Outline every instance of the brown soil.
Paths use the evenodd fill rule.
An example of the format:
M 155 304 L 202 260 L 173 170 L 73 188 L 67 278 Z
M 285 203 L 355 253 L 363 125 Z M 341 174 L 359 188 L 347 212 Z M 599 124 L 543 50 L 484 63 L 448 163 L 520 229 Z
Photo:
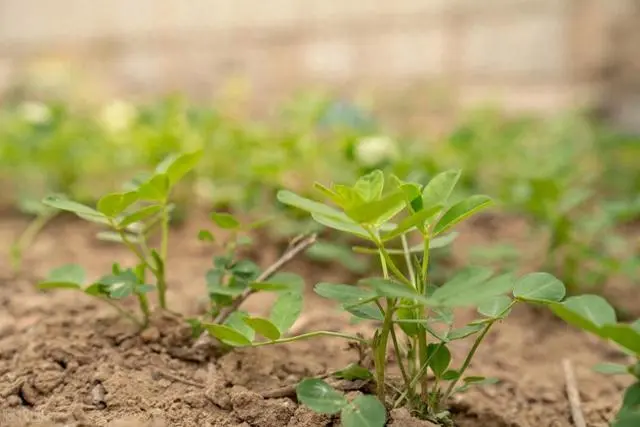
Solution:
M 152 327 L 140 335 L 107 306 L 74 292 L 39 293 L 32 285 L 53 267 L 70 262 L 82 263 L 94 277 L 108 270 L 113 260 L 133 261 L 115 245 L 95 242 L 92 229 L 74 222 L 58 221 L 39 237 L 25 260 L 23 275 L 12 278 L 3 252 L 0 268 L 0 426 L 250 426 L 263 427 L 340 425 L 337 419 L 312 413 L 289 397 L 264 399 L 260 394 L 296 383 L 299 379 L 343 367 L 358 358 L 341 340 L 326 339 L 230 352 L 216 359 L 191 348 L 190 330 L 176 317 L 167 314 L 155 316 Z M 595 362 L 621 360 L 621 356 L 606 345 L 568 327 L 546 313 L 521 307 L 487 337 L 472 366 L 473 374 L 498 377 L 499 384 L 475 389 L 457 398 L 452 408 L 460 427 L 509 427 L 572 426 L 562 367 L 562 358 L 569 358 L 574 366 L 588 426 L 605 426 L 619 403 L 620 392 L 626 382 L 617 378 L 605 378 L 589 370 Z M 171 286 L 168 299 L 173 310 L 187 314 L 199 313 L 204 289 L 203 273 L 211 263 L 211 250 L 195 239 L 198 221 L 193 220 L 174 234 L 170 257 Z M 309 292 L 302 321 L 304 329 L 367 330 L 367 326 L 351 326 L 331 304 Z M 298 260 L 289 267 L 305 276 L 309 288 L 318 281 L 344 281 L 346 273 Z M 0 220 L 0 239 L 4 252 L 26 221 L 18 219 Z M 463 234 L 455 249 L 456 257 L 464 256 L 464 250 L 469 244 L 505 237 L 472 230 Z M 279 255 L 276 247 L 262 246 L 256 261 L 265 266 Z M 394 412 L 393 426 L 430 425 L 412 420 L 402 411 Z M 270 306 L 262 296 L 247 301 L 246 308 L 258 314 Z M 513 223 L 507 236 L 520 245 L 525 237 L 521 224 Z M 459 356 L 471 343 L 462 341 L 452 347 Z

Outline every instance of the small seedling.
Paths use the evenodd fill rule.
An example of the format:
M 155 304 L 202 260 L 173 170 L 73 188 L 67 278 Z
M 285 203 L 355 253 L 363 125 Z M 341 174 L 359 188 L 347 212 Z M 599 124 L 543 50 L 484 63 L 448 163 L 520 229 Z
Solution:
M 167 283 L 165 266 L 167 261 L 170 214 L 172 207 L 170 200 L 171 193 L 181 179 L 195 167 L 201 155 L 201 151 L 169 157 L 157 167 L 153 174 L 141 182 L 132 186 L 125 192 L 108 194 L 100 198 L 94 208 L 57 196 L 51 196 L 43 200 L 44 205 L 59 210 L 71 212 L 83 219 L 108 227 L 109 231 L 100 233 L 100 238 L 118 241 L 124 245 L 138 258 L 136 267 L 123 269 L 118 263 L 114 264 L 111 273 L 84 287 L 85 273 L 77 266 L 68 266 L 54 271 L 46 281 L 39 284 L 39 289 L 49 289 L 62 288 L 79 290 L 102 299 L 117 307 L 121 312 L 141 325 L 147 325 L 150 313 L 150 309 L 147 294 L 156 288 L 158 297 L 158 304 L 161 309 L 167 309 L 166 291 Z M 142 320 L 119 305 L 117 301 L 131 295 L 137 296 L 142 316 Z M 149 247 L 149 236 L 158 229 L 160 230 L 160 250 Z M 152 284 L 147 279 L 149 272 L 154 279 Z
M 619 322 L 616 318 L 615 310 L 605 299 L 596 295 L 569 296 L 564 302 L 550 304 L 551 310 L 558 316 L 570 324 L 595 335 L 614 344 L 634 360 L 627 365 L 607 363 L 597 365 L 593 368 L 600 373 L 612 375 L 630 375 L 635 380 L 626 390 L 623 396 L 622 404 L 611 425 L 613 427 L 634 427 L 640 425 L 640 320 L 630 323 Z
M 472 385 L 490 382 L 487 378 L 465 375 L 477 348 L 492 326 L 507 315 L 515 304 L 521 301 L 547 302 L 561 301 L 565 293 L 563 284 L 547 273 L 535 273 L 518 278 L 510 274 L 495 276 L 489 269 L 472 267 L 464 269 L 443 285 L 437 286 L 428 276 L 431 250 L 451 243 L 456 236 L 451 230 L 458 223 L 491 204 L 491 198 L 481 195 L 472 196 L 451 205 L 449 199 L 460 176 L 460 171 L 445 172 L 436 176 L 424 187 L 392 177 L 386 189 L 383 172 L 377 170 L 360 178 L 354 186 L 334 185 L 330 188 L 317 184 L 316 188 L 333 204 L 325 204 L 282 190 L 277 197 L 283 203 L 308 212 L 320 224 L 369 242 L 373 246 L 359 246 L 357 252 L 377 254 L 382 270 L 382 277 L 363 278 L 356 285 L 320 283 L 314 288 L 317 294 L 339 302 L 343 309 L 359 320 L 372 320 L 381 325 L 369 339 L 342 333 L 322 331 L 281 339 L 267 337 L 270 341 L 242 345 L 261 345 L 324 336 L 335 336 L 354 341 L 368 355 L 363 360 L 373 360 L 372 366 L 360 366 L 351 377 L 375 381 L 376 397 L 364 396 L 349 402 L 342 394 L 320 379 L 308 379 L 301 382 L 297 390 L 298 399 L 316 411 L 324 413 L 340 413 L 344 424 L 350 426 L 383 426 L 386 419 L 386 406 L 395 407 L 406 405 L 414 412 L 434 421 L 448 423 L 450 418 L 445 405 L 454 393 L 463 391 Z M 447 345 L 452 341 L 475 335 L 477 339 L 459 367 L 451 368 L 452 357 Z M 454 328 L 453 308 L 475 306 L 482 317 L 460 328 Z M 387 351 L 390 342 L 401 373 L 400 385 L 388 376 Z M 406 265 L 400 266 L 393 260 L 396 254 L 402 255 Z M 417 235 L 421 242 L 416 246 L 410 246 L 408 242 Z M 392 247 L 390 243 L 400 240 L 400 248 Z M 399 221 L 391 222 L 402 215 Z

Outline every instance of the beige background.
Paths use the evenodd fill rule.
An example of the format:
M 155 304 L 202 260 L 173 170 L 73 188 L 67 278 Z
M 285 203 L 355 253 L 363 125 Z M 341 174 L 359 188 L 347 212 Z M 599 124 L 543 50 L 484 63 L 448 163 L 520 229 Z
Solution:
M 311 85 L 330 87 L 340 91 L 373 90 L 394 110 L 401 103 L 411 114 L 419 116 L 435 106 L 428 93 L 446 93 L 448 112 L 494 100 L 513 110 L 553 112 L 569 107 L 584 106 L 600 108 L 613 116 L 622 127 L 640 126 L 640 0 L 159 0 L 0 0 L 0 89 L 7 86 L 33 60 L 47 54 L 61 57 L 103 82 L 116 94 L 150 94 L 178 89 L 200 98 L 214 95 L 230 77 L 245 77 L 261 102 L 279 99 L 293 90 Z

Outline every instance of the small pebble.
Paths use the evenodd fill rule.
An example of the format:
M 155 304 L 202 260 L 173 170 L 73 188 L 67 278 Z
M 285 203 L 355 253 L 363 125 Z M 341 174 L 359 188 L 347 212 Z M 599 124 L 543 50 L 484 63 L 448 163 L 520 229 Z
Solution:
M 159 330 L 155 327 L 150 327 L 146 329 L 140 334 L 141 339 L 146 343 L 152 343 L 157 342 L 160 338 L 160 334 Z

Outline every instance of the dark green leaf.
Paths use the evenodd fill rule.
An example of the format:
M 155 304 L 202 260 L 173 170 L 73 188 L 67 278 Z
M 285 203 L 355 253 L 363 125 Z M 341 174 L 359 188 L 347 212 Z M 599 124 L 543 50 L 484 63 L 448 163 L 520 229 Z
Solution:
M 258 334 L 270 340 L 276 340 L 280 338 L 281 334 L 278 327 L 275 326 L 272 322 L 267 319 L 256 317 L 247 317 L 242 320 L 248 325 Z
M 376 293 L 370 290 L 360 288 L 356 286 L 343 284 L 319 283 L 314 288 L 314 292 L 323 297 L 345 303 L 351 304 L 367 300 L 376 296 Z
M 289 292 L 279 295 L 273 305 L 270 314 L 270 320 L 278 329 L 282 336 L 291 328 L 302 312 L 303 306 L 303 295 L 299 292 Z
M 337 413 L 349 403 L 344 395 L 336 390 L 324 381 L 317 379 L 305 379 L 300 382 L 296 388 L 296 393 L 298 401 L 307 406 L 315 412 L 326 414 L 333 414 Z
M 485 377 L 479 376 L 468 376 L 470 377 L 466 377 L 462 380 L 467 384 L 482 385 L 489 385 L 498 383 L 500 381 L 496 378 Z
M 606 324 L 613 324 L 617 322 L 614 308 L 603 298 L 597 295 L 581 295 L 568 297 L 564 302 L 551 304 L 549 307 L 555 314 L 566 322 L 581 329 L 591 332 L 599 336 L 605 338 L 600 328 Z
M 640 426 L 640 411 L 631 411 L 627 412 L 623 412 L 618 415 L 611 425 L 611 427 L 636 427 Z
M 344 427 L 384 427 L 386 423 L 386 410 L 383 404 L 375 397 L 371 395 L 360 395 L 347 405 L 343 407 L 341 414 L 341 420 Z
M 354 306 L 342 306 L 345 310 L 354 316 L 360 319 L 367 320 L 382 321 L 384 317 L 379 308 L 375 303 L 371 303 L 362 305 Z
M 440 173 L 433 177 L 425 187 L 423 191 L 423 205 L 427 208 L 437 205 L 445 205 L 457 183 L 461 175 L 461 170 L 451 170 Z
M 214 237 L 212 233 L 210 231 L 206 230 L 203 229 L 198 232 L 198 240 L 203 241 L 207 241 L 212 242 L 214 241 Z
M 240 260 L 233 265 L 230 269 L 232 275 L 242 280 L 249 280 L 247 281 L 255 280 L 259 276 L 260 272 L 260 267 L 255 263 L 249 260 Z
M 482 267 L 469 267 L 462 270 L 458 273 L 449 281 L 435 290 L 431 296 L 434 304 L 438 306 L 449 307 L 459 307 L 476 305 L 492 297 L 504 292 L 505 285 L 503 281 L 492 280 L 491 282 L 487 282 L 492 274 L 492 270 Z
M 490 197 L 482 195 L 474 195 L 455 204 L 444 214 L 434 229 L 434 235 L 440 234 L 448 230 L 452 227 L 480 210 L 489 206 L 492 202 Z
M 640 382 L 636 382 L 625 390 L 623 397 L 622 409 L 629 411 L 636 411 L 636 412 L 640 410 Z
M 343 379 L 348 380 L 357 380 L 359 379 L 364 380 L 368 380 L 373 378 L 373 376 L 369 370 L 353 362 L 343 369 L 335 372 L 333 375 L 334 377 Z
M 441 377 L 443 373 L 447 370 L 451 361 L 451 354 L 447 347 L 442 343 L 430 343 L 427 348 L 427 356 L 430 360 L 429 365 L 433 372 L 436 377 Z
M 460 376 L 460 372 L 456 370 L 448 370 L 442 374 L 442 380 L 448 381 L 457 380 Z
M 509 314 L 507 310 L 512 302 L 511 298 L 505 295 L 499 295 L 494 297 L 479 304 L 478 308 L 478 312 L 482 315 L 492 318 L 496 318 L 503 317 Z
M 211 214 L 211 219 L 218 227 L 231 230 L 240 228 L 240 222 L 232 215 L 228 213 L 217 213 L 215 212 Z
M 513 296 L 524 301 L 549 302 L 556 302 L 561 301 L 564 297 L 566 292 L 563 283 L 551 274 L 542 272 L 528 274 L 517 281 L 513 291 Z
M 210 334 L 222 342 L 228 345 L 236 347 L 245 346 L 251 345 L 251 341 L 244 335 L 233 328 L 228 326 L 216 324 L 202 323 L 202 327 Z

